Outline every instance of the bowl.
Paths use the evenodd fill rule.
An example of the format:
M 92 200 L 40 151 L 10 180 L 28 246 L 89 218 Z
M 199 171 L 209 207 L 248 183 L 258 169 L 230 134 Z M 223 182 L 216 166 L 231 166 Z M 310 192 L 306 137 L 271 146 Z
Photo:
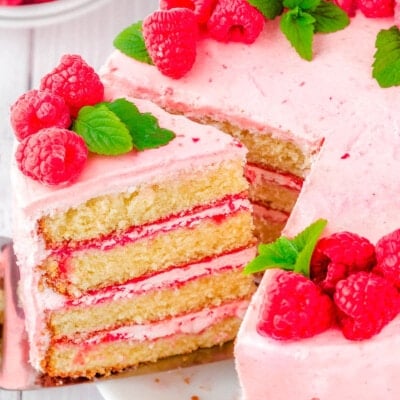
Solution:
M 102 5 L 109 0 L 55 0 L 50 2 L 13 6 L 0 6 L 0 28 L 31 28 L 63 22 L 72 18 L 77 17 Z

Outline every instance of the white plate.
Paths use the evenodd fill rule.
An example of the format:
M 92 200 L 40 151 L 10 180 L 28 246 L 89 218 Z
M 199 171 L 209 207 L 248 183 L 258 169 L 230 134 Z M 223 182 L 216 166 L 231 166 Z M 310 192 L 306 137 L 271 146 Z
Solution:
M 195 399 L 202 400 L 240 400 L 240 391 L 233 360 L 217 361 L 210 364 L 184 368 L 147 375 L 133 377 L 97 383 L 97 388 L 105 400 L 130 400 L 134 399 L 147 400 L 191 400 Z
M 110 0 L 56 0 L 52 2 L 19 6 L 0 6 L 0 27 L 7 28 L 29 28 L 57 23 L 65 21 L 71 18 L 79 16 L 100 6 Z

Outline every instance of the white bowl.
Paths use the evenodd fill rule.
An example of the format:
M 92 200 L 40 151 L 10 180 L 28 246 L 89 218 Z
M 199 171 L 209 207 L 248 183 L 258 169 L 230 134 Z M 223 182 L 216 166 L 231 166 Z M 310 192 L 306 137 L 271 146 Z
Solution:
M 0 28 L 29 28 L 57 23 L 62 22 L 68 19 L 79 16 L 100 6 L 110 0 L 56 0 L 51 2 L 28 5 L 12 6 L 0 6 Z

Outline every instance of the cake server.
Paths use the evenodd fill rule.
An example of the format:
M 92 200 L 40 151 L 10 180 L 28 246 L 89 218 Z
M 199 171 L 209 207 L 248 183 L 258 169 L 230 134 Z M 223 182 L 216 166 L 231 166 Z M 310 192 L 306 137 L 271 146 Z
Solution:
M 28 360 L 28 341 L 24 326 L 24 312 L 18 300 L 18 294 L 19 271 L 16 262 L 11 239 L 0 236 L 0 263 L 4 271 L 4 299 L 5 308 L 2 341 L 2 359 L 0 371 L 0 389 L 13 390 L 26 390 L 102 381 L 106 380 L 151 374 L 182 368 L 222 361 L 233 357 L 233 343 L 229 342 L 222 346 L 218 346 L 208 349 L 201 349 L 190 354 L 170 357 L 155 363 L 146 364 L 105 377 L 96 378 L 92 380 L 84 379 L 71 379 L 51 378 L 38 372 L 31 367 Z

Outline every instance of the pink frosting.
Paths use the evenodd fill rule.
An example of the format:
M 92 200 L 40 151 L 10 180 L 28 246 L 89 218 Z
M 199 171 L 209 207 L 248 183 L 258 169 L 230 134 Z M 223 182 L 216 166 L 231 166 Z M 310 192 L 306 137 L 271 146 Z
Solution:
M 337 130 L 337 120 L 352 121 L 354 111 L 364 115 L 371 113 L 380 117 L 377 106 L 396 111 L 397 88 L 382 90 L 371 77 L 371 65 L 373 61 L 375 36 L 379 29 L 393 25 L 393 20 L 369 19 L 359 16 L 352 20 L 351 27 L 330 35 L 319 34 L 314 37 L 314 58 L 311 63 L 301 59 L 279 29 L 279 19 L 267 22 L 265 30 L 253 45 L 235 43 L 220 43 L 210 39 L 203 39 L 197 43 L 197 59 L 191 71 L 183 79 L 175 80 L 164 76 L 153 66 L 136 61 L 115 50 L 101 71 L 108 95 L 114 97 L 123 93 L 151 99 L 167 108 L 178 110 L 195 117 L 210 115 L 222 120 L 227 119 L 246 129 L 270 132 L 277 137 L 295 142 L 309 153 L 317 150 L 323 138 L 332 135 L 338 136 L 345 132 Z

